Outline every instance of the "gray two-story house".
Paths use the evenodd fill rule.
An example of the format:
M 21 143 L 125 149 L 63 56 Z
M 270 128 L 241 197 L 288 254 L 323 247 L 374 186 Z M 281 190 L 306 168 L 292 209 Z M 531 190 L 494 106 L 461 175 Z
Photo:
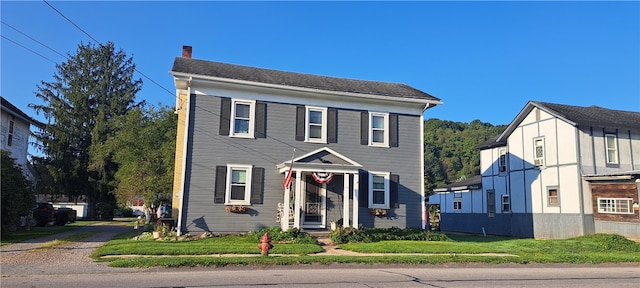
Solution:
M 234 65 L 191 58 L 191 47 L 185 45 L 182 57 L 176 57 L 171 71 L 176 87 L 178 125 L 172 217 L 176 219 L 179 233 L 224 232 L 244 232 L 274 226 L 308 229 L 329 229 L 336 226 L 369 227 L 424 227 L 423 142 L 423 112 L 441 103 L 438 98 L 404 84 L 337 78 Z

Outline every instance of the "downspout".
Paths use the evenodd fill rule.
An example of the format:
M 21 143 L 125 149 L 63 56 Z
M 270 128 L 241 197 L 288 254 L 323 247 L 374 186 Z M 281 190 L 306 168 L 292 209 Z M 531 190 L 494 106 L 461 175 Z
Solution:
M 422 229 L 427 229 L 427 219 L 426 198 L 424 186 L 425 182 L 424 173 L 424 158 L 425 154 L 424 149 L 424 110 L 420 118 L 420 127 L 421 135 L 419 139 L 420 147 L 420 163 L 421 163 L 420 167 L 421 183 L 420 187 L 421 203 L 421 207 Z M 429 104 L 426 105 L 425 110 L 429 108 Z

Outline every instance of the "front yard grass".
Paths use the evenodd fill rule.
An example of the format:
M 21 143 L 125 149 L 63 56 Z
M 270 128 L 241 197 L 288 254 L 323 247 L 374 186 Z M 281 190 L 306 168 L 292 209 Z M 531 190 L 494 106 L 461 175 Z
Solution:
M 346 263 L 421 264 L 470 263 L 570 263 L 574 264 L 599 263 L 640 263 L 640 243 L 631 241 L 619 235 L 599 234 L 560 240 L 539 240 L 492 236 L 462 235 L 449 235 L 445 241 L 403 240 L 390 240 L 366 243 L 350 243 L 338 245 L 340 249 L 363 253 L 363 256 L 351 256 L 319 254 L 323 249 L 318 244 L 284 242 L 280 243 L 273 242 L 274 247 L 270 252 L 271 256 L 261 256 L 257 244 L 256 237 L 247 235 L 222 236 L 204 239 L 179 242 L 147 240 L 132 240 L 132 233 L 107 243 L 95 251 L 93 257 L 99 261 L 109 261 L 111 267 L 177 267 L 181 266 L 194 267 L 218 267 L 228 265 L 281 265 Z M 366 257 L 366 253 L 384 253 L 388 255 Z

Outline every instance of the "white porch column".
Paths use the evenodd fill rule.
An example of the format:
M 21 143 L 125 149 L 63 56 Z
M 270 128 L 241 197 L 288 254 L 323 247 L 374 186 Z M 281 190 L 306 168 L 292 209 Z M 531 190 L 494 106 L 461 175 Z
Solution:
M 349 212 L 349 193 L 350 189 L 349 182 L 350 174 L 345 173 L 343 177 L 344 179 L 343 183 L 344 181 L 343 187 L 344 185 L 343 194 L 343 220 L 342 227 L 346 227 L 349 226 L 349 219 L 350 221 Z
M 354 186 L 353 191 L 354 191 L 353 200 L 353 219 L 352 223 L 353 227 L 357 229 L 359 225 L 359 219 L 358 215 L 359 211 L 358 212 L 359 200 L 359 173 L 354 173 L 354 183 L 353 181 Z
M 301 198 L 301 181 L 302 177 L 301 172 L 296 172 L 295 176 L 295 192 L 294 221 L 294 227 L 299 229 L 301 228 L 300 224 Z
M 281 223 L 281 227 L 282 231 L 285 231 L 289 229 L 289 220 L 290 208 L 289 210 L 290 204 L 290 195 L 291 193 L 290 188 L 286 188 L 284 192 L 283 210 L 281 220 L 280 218 Z

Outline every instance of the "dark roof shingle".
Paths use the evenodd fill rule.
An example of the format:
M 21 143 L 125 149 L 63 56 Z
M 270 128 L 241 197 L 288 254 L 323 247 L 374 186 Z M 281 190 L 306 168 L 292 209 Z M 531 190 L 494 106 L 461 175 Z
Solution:
M 588 127 L 592 126 L 610 128 L 635 129 L 640 129 L 640 112 L 625 111 L 608 109 L 593 105 L 588 107 L 575 106 L 542 102 L 533 102 L 531 103 L 541 108 L 550 110 L 556 115 L 566 119 L 575 123 L 580 127 Z
M 338 92 L 344 92 L 416 99 L 439 101 L 440 99 L 405 84 L 349 79 L 281 71 L 223 63 L 189 58 L 176 57 L 171 72 L 183 73 L 247 81 L 269 84 L 282 85 L 295 87 L 317 89 Z

